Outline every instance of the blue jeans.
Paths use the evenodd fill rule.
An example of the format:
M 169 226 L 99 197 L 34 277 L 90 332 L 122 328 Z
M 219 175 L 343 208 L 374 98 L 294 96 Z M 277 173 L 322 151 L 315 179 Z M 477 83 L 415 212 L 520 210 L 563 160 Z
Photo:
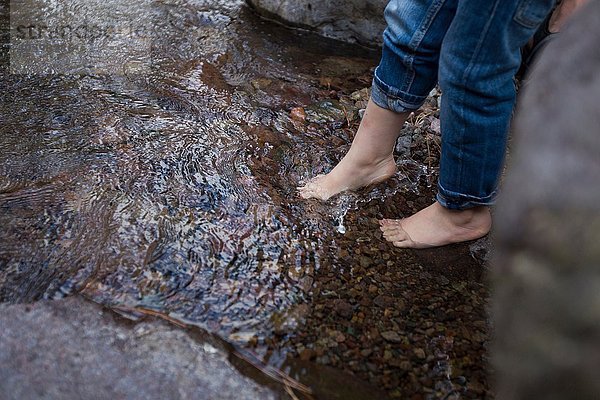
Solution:
M 493 203 L 503 163 L 511 116 L 516 97 L 514 78 L 521 61 L 520 48 L 525 44 L 552 9 L 555 0 L 391 0 L 384 13 L 388 26 L 384 33 L 384 44 L 381 61 L 375 72 L 372 90 L 372 100 L 381 107 L 397 112 L 417 110 L 438 81 L 442 92 L 440 118 L 442 134 L 442 146 L 437 201 L 448 209 L 463 209 Z

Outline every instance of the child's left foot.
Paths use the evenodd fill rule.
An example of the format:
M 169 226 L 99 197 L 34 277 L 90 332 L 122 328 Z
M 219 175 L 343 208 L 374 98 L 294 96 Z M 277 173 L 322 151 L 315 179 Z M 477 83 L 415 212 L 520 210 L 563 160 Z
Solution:
M 488 207 L 477 207 L 464 210 L 450 210 L 445 208 L 437 202 L 405 219 L 395 220 L 383 219 L 379 223 L 385 239 L 392 242 L 394 246 L 405 248 L 430 248 L 477 239 L 486 235 L 491 230 L 491 215 Z
M 396 165 L 393 157 L 390 153 L 388 157 L 381 161 L 370 163 L 361 163 L 354 160 L 351 155 L 347 155 L 329 174 L 316 176 L 312 179 L 304 186 L 298 188 L 300 196 L 305 199 L 312 198 L 317 198 L 321 200 L 326 200 L 337 194 L 347 190 L 353 190 L 379 183 L 388 179 L 396 173 Z
M 307 182 L 304 186 L 298 187 L 299 194 L 303 199 L 314 198 L 326 200 L 335 195 L 344 191 L 357 189 L 384 181 L 396 173 L 396 166 L 393 156 L 395 142 L 409 112 L 397 113 L 378 106 L 370 99 L 365 113 L 351 147 L 349 151 L 333 170 L 325 175 L 320 175 Z

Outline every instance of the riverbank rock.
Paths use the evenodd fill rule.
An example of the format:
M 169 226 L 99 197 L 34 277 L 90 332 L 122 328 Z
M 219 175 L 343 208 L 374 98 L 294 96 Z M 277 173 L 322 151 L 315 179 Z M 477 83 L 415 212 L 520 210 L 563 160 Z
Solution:
M 228 354 L 217 345 L 197 341 L 186 331 L 160 321 L 132 323 L 97 305 L 75 296 L 64 300 L 40 302 L 33 304 L 0 305 L 0 399 L 237 399 L 276 399 L 275 393 L 239 373 L 227 360 Z
M 597 376 L 600 359 L 600 186 L 600 114 L 597 109 L 600 92 L 600 53 L 597 46 L 600 41 L 600 2 L 590 2 L 543 53 L 522 93 L 515 123 L 515 149 L 495 218 L 496 226 L 497 259 L 493 268 L 496 286 L 494 313 L 497 340 L 494 349 L 495 366 L 498 374 L 497 398 L 506 400 L 517 399 L 600 399 L 600 381 Z
M 358 0 L 342 1 L 338 0 L 328 1 L 300 0 L 247 0 L 247 2 L 261 14 L 266 17 L 279 20 L 287 24 L 310 29 L 324 36 L 352 43 L 357 42 L 371 47 L 380 46 L 382 42 L 382 33 L 386 26 L 383 15 L 384 8 L 387 4 L 388 0 Z

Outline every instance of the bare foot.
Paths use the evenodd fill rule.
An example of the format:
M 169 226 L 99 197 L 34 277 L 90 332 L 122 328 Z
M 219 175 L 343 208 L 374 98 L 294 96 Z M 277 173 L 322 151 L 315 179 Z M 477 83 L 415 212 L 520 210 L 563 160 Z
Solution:
M 314 177 L 304 186 L 298 188 L 300 196 L 304 198 L 315 198 L 326 200 L 339 193 L 348 190 L 353 190 L 383 181 L 396 174 L 396 166 L 393 156 L 395 142 L 409 113 L 396 113 L 378 106 L 370 100 L 359 128 L 349 151 L 333 170 L 327 174 Z
M 326 200 L 335 195 L 344 191 L 356 189 L 381 182 L 389 178 L 395 174 L 397 169 L 393 156 L 391 154 L 386 159 L 367 164 L 352 160 L 348 155 L 329 173 L 325 175 L 319 175 L 313 178 L 304 186 L 298 188 L 301 197 L 306 199 L 311 198 L 317 198 L 321 200 Z
M 488 207 L 478 207 L 460 211 L 447 209 L 436 202 L 430 206 L 405 219 L 395 220 L 386 219 L 379 221 L 385 239 L 402 248 L 430 248 L 477 239 L 486 235 L 491 230 L 491 215 Z

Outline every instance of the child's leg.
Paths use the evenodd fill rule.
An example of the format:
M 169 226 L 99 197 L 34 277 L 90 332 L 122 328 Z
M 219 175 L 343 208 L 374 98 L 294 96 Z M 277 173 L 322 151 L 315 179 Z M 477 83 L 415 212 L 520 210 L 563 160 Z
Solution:
M 487 208 L 493 202 L 505 152 L 510 119 L 516 95 L 513 79 L 520 63 L 520 48 L 529 38 L 551 9 L 554 0 L 497 0 L 493 1 L 461 0 L 454 19 L 444 39 L 441 51 L 439 78 L 442 94 L 441 120 L 442 136 L 442 151 L 438 189 L 437 203 L 404 220 L 381 222 L 385 237 L 399 247 L 433 247 L 477 238 L 486 234 L 491 226 L 491 218 Z
M 386 9 L 385 14 L 388 27 L 384 33 L 384 45 L 381 61 L 375 73 L 371 99 L 350 150 L 338 165 L 328 174 L 313 178 L 306 186 L 299 188 L 300 195 L 305 198 L 318 198 L 324 200 L 342 191 L 355 189 L 390 178 L 396 171 L 396 166 L 392 155 L 396 140 L 410 111 L 418 109 L 436 83 L 440 47 L 444 36 L 453 17 L 457 0 L 391 0 Z

